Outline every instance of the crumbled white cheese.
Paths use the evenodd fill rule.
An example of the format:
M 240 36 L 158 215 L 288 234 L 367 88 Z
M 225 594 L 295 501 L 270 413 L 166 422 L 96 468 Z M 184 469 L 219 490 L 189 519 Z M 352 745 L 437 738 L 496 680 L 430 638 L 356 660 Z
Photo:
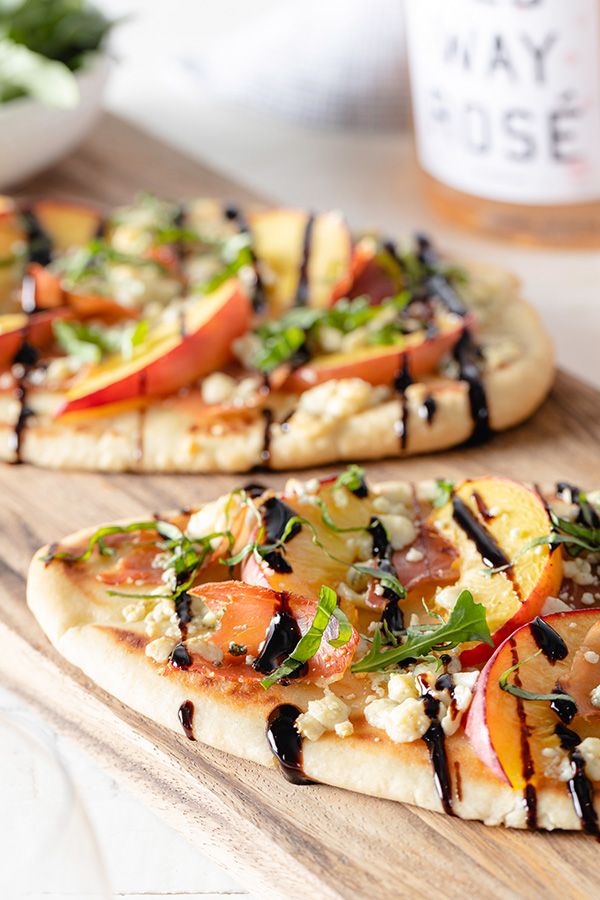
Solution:
M 218 372 L 214 372 L 208 376 L 202 381 L 201 388 L 202 399 L 207 404 L 218 404 L 226 402 L 232 398 L 236 387 L 236 381 L 230 376 L 224 373 Z
M 242 507 L 242 497 L 238 494 L 226 494 L 214 501 L 208 503 L 190 517 L 186 530 L 188 537 L 198 540 L 206 537 L 211 534 L 225 531 L 231 528 L 232 523 L 240 512 Z M 211 540 L 211 548 L 216 549 L 223 541 L 223 537 L 216 537 Z
M 460 595 L 463 589 L 459 586 L 448 586 L 438 590 L 434 599 L 436 605 L 449 611 L 453 610 Z
M 412 505 L 413 495 L 411 485 L 405 481 L 391 484 L 385 484 L 377 490 L 377 498 L 385 498 L 390 505 L 387 511 L 394 512 L 406 512 Z
M 139 602 L 127 604 L 122 610 L 122 616 L 126 622 L 134 622 L 142 620 L 146 613 L 146 603 L 143 601 L 137 601 Z
M 390 515 L 380 515 L 379 519 L 385 530 L 391 545 L 394 550 L 399 550 L 412 543 L 416 537 L 416 530 L 412 521 L 404 515 L 388 514 Z
M 353 378 L 338 380 L 329 380 L 310 389 L 301 394 L 298 405 L 298 411 L 320 419 L 331 420 L 348 417 L 372 406 L 377 402 L 380 395 L 376 388 L 361 379 Z
M 561 599 L 556 597 L 548 596 L 541 611 L 541 616 L 546 616 L 554 613 L 566 611 L 570 611 L 571 607 Z
M 581 594 L 581 602 L 585 605 L 592 606 L 595 602 L 595 595 L 588 591 Z
M 389 513 L 392 508 L 392 504 L 390 500 L 385 496 L 381 495 L 374 498 L 372 504 L 375 511 L 379 513 Z
M 335 694 L 331 690 L 326 689 L 324 695 L 321 699 L 309 701 L 307 712 L 300 715 L 296 721 L 296 727 L 301 735 L 312 741 L 318 740 L 325 731 L 337 731 L 336 726 L 343 726 L 348 720 L 349 707 Z
M 591 704 L 596 708 L 600 708 L 600 684 L 591 690 L 590 695 Z
M 416 698 L 418 693 L 413 675 L 409 673 L 391 674 L 388 684 L 388 694 L 389 698 L 397 702 L 402 702 L 406 699 L 411 698 Z
M 346 719 L 346 720 L 342 722 L 335 725 L 335 732 L 339 737 L 344 738 L 348 737 L 352 735 L 354 731 L 354 726 L 350 720 Z
M 365 707 L 365 717 L 370 724 L 385 731 L 392 741 L 399 743 L 412 742 L 422 737 L 429 728 L 431 721 L 427 715 L 422 700 L 409 698 L 400 703 L 396 703 L 391 700 L 375 700 Z
M 211 642 L 200 636 L 196 636 L 189 638 L 186 642 L 186 646 L 189 651 L 198 655 L 209 662 L 217 665 L 221 663 L 224 655 L 221 647 Z
M 151 658 L 158 663 L 162 663 L 166 662 L 175 646 L 176 642 L 172 639 L 165 636 L 161 636 L 148 643 L 145 648 L 145 655 Z
M 406 553 L 405 559 L 409 562 L 421 562 L 424 558 L 424 553 L 416 548 L 411 546 Z
M 597 584 L 597 580 L 592 571 L 590 562 L 580 557 L 570 560 L 565 560 L 563 568 L 565 577 L 572 579 L 577 584 L 584 586 L 588 586 Z
M 585 661 L 591 664 L 597 664 L 600 660 L 599 654 L 592 650 L 588 650 L 584 652 L 584 657 Z
M 367 533 L 360 533 L 360 534 L 349 537 L 346 542 L 347 551 L 353 556 L 353 561 L 364 561 L 371 558 L 373 550 L 373 540 L 371 535 Z
M 600 781 L 600 738 L 592 737 L 587 737 L 579 744 L 578 749 L 585 761 L 586 774 L 594 781 Z
M 568 754 L 559 747 L 547 747 L 542 749 L 542 756 L 548 761 L 544 767 L 544 775 L 549 778 L 565 782 L 570 780 L 572 776 L 572 766 Z

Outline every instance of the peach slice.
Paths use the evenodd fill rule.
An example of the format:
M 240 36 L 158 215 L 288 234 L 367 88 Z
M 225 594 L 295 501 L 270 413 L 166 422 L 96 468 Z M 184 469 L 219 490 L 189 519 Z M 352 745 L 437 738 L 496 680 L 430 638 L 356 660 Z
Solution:
M 500 677 L 516 663 L 526 660 L 508 679 L 509 683 L 533 693 L 548 694 L 565 691 L 564 680 L 572 667 L 574 658 L 590 629 L 600 621 L 600 610 L 590 609 L 552 614 L 542 620 L 562 639 L 562 657 L 566 644 L 567 654 L 562 658 L 550 659 L 543 652 L 528 660 L 538 649 L 539 620 L 521 626 L 499 647 L 480 674 L 467 720 L 466 732 L 476 754 L 498 777 L 510 782 L 515 789 L 524 790 L 528 784 L 536 786 L 544 779 L 550 756 L 542 752 L 548 748 L 558 750 L 560 743 L 554 729 L 561 721 L 548 700 L 521 699 L 501 689 Z M 577 714 L 572 720 L 573 706 L 562 706 L 563 716 L 569 727 L 581 737 L 600 737 L 600 723 L 598 719 L 588 721 Z M 600 682 L 600 665 L 587 663 L 590 669 L 597 668 L 596 683 Z
M 349 564 L 354 562 L 356 554 L 348 540 L 364 532 L 338 533 L 325 524 L 320 507 L 296 495 L 290 495 L 282 498 L 291 515 L 296 515 L 310 521 L 312 528 L 305 524 L 286 544 L 285 559 L 291 567 L 291 572 L 274 571 L 265 560 L 259 562 L 251 555 L 243 565 L 242 578 L 249 583 L 268 585 L 277 591 L 285 590 L 309 596 L 317 596 L 322 583 L 336 589 L 340 582 L 346 580 Z M 347 503 L 341 508 L 335 504 L 332 478 L 320 484 L 318 498 L 325 506 L 334 523 L 341 528 L 367 527 L 374 512 L 371 498 L 360 499 L 342 487 L 342 494 Z M 313 533 L 326 549 L 322 549 L 313 542 Z
M 22 273 L 19 264 L 19 258 L 24 252 L 27 238 L 23 221 L 14 203 L 8 198 L 0 197 L 0 302 L 7 301 L 18 287 L 19 277 Z
M 31 209 L 43 230 L 51 240 L 53 248 L 55 254 L 63 253 L 72 248 L 85 245 L 97 235 L 103 218 L 98 211 L 90 207 L 64 201 L 50 200 L 42 200 L 33 204 Z
M 172 393 L 225 364 L 231 357 L 231 343 L 248 330 L 251 318 L 251 304 L 236 279 L 230 279 L 211 294 L 196 299 L 186 309 L 184 322 L 179 319 L 163 320 L 151 329 L 146 340 L 131 360 L 125 360 L 118 354 L 88 370 L 68 394 L 67 402 L 60 412 L 61 415 L 124 402 L 133 398 L 159 396 Z
M 374 385 L 391 384 L 407 359 L 411 376 L 417 378 L 433 371 L 442 359 L 458 341 L 466 328 L 472 324 L 472 317 L 467 317 L 462 321 L 451 324 L 430 339 L 423 330 L 406 336 L 402 344 L 391 346 L 371 346 L 347 353 L 334 353 L 316 357 L 307 364 L 299 367 L 289 374 L 283 385 L 284 390 L 301 392 L 328 380 L 358 377 Z
M 208 642 L 217 646 L 223 653 L 222 663 L 215 670 L 216 677 L 240 680 L 259 680 L 265 675 L 246 664 L 246 656 L 259 657 L 274 617 L 283 614 L 290 617 L 291 625 L 297 636 L 292 635 L 289 650 L 293 650 L 300 638 L 311 626 L 317 607 L 317 600 L 290 593 L 283 598 L 281 594 L 264 586 L 246 584 L 236 581 L 226 581 L 198 586 L 189 592 L 192 597 L 198 597 L 221 618 L 213 633 L 206 638 Z M 327 627 L 317 653 L 308 662 L 308 669 L 302 677 L 312 680 L 322 676 L 326 677 L 343 673 L 350 663 L 359 638 L 358 633 L 353 629 L 349 643 L 337 648 L 332 647 L 327 640 L 337 634 L 337 624 L 332 620 Z
M 539 614 L 547 597 L 558 593 L 562 579 L 562 556 L 560 548 L 553 550 L 546 543 L 524 550 L 530 540 L 551 534 L 551 525 L 544 501 L 534 490 L 509 479 L 488 477 L 463 482 L 456 490 L 452 499 L 442 508 L 433 512 L 428 522 L 458 549 L 460 557 L 460 575 L 455 587 L 470 590 L 476 600 L 486 606 L 488 625 L 496 647 L 516 628 Z M 477 665 L 483 663 L 493 651 L 488 645 L 480 644 L 465 650 L 461 656 L 464 665 Z M 442 614 L 448 612 L 443 607 L 436 611 Z M 494 571 L 499 567 L 505 567 L 503 571 Z
M 57 320 L 72 317 L 72 313 L 64 308 L 44 311 L 27 316 L 21 313 L 0 316 L 0 370 L 10 366 L 23 341 L 37 348 L 41 348 L 50 344 L 53 338 L 53 323 Z
M 332 212 L 319 214 L 313 217 L 305 211 L 293 209 L 274 209 L 252 214 L 249 218 L 255 256 L 266 272 L 261 272 L 271 314 L 277 316 L 294 305 L 325 307 L 332 303 L 334 293 L 339 294 L 338 284 L 349 276 L 352 242 L 348 228 L 339 214 Z

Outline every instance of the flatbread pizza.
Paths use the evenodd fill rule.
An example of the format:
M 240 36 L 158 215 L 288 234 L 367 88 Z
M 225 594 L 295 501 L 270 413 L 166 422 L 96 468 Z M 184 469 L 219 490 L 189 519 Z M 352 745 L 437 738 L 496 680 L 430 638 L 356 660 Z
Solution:
M 208 198 L 175 205 L 146 195 L 104 217 L 93 209 L 47 200 L 24 205 L 0 198 L 0 459 L 51 467 L 118 471 L 243 472 L 255 467 L 290 469 L 345 460 L 405 456 L 482 440 L 529 417 L 546 396 L 553 378 L 553 348 L 535 310 L 522 299 L 516 277 L 493 267 L 447 259 L 424 234 L 402 243 L 377 234 L 351 235 L 340 213 L 281 209 L 247 211 Z
M 197 508 L 84 530 L 43 548 L 31 562 L 27 603 L 52 643 L 64 657 L 129 706 L 183 735 L 259 764 L 280 766 L 284 775 L 295 783 L 320 782 L 461 817 L 519 828 L 574 829 L 598 836 L 600 761 L 600 493 L 561 483 L 545 489 L 491 476 L 461 482 L 371 483 L 356 464 L 335 476 L 287 483 L 282 492 L 252 482 Z

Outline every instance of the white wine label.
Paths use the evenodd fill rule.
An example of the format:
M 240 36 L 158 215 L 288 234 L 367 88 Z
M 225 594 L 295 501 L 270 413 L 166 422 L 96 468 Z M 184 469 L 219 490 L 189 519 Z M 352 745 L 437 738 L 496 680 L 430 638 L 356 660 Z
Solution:
M 405 0 L 414 113 L 418 153 L 424 170 L 455 189 L 490 199 L 519 203 L 550 204 L 597 200 L 600 195 L 600 0 Z

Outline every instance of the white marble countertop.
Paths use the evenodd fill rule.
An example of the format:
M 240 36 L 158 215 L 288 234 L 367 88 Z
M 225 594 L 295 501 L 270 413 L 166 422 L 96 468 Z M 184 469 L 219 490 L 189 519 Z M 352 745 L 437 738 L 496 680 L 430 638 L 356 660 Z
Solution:
M 397 233 L 420 226 L 432 230 L 442 238 L 446 246 L 466 255 L 500 261 L 516 270 L 523 278 L 526 293 L 541 311 L 556 342 L 558 359 L 563 367 L 600 386 L 600 301 L 600 253 L 530 251 L 468 237 L 431 221 L 419 198 L 409 141 L 401 135 L 359 134 L 309 131 L 220 104 L 186 80 L 176 61 L 182 52 L 198 52 L 226 34 L 231 22 L 241 25 L 249 7 L 240 0 L 224 0 L 211 4 L 188 0 L 128 0 L 104 0 L 98 5 L 117 14 L 131 11 L 135 17 L 123 26 L 115 42 L 120 59 L 107 97 L 107 107 L 189 153 L 278 201 L 318 208 L 337 207 L 344 209 L 353 225 L 376 224 Z M 223 872 L 209 862 L 61 737 L 57 742 L 79 788 L 96 831 L 116 897 L 222 898 L 246 894 L 237 883 L 235 871 Z M 252 15 L 275 4 L 276 0 L 253 0 Z M 0 694 L 0 704 L 15 701 Z

